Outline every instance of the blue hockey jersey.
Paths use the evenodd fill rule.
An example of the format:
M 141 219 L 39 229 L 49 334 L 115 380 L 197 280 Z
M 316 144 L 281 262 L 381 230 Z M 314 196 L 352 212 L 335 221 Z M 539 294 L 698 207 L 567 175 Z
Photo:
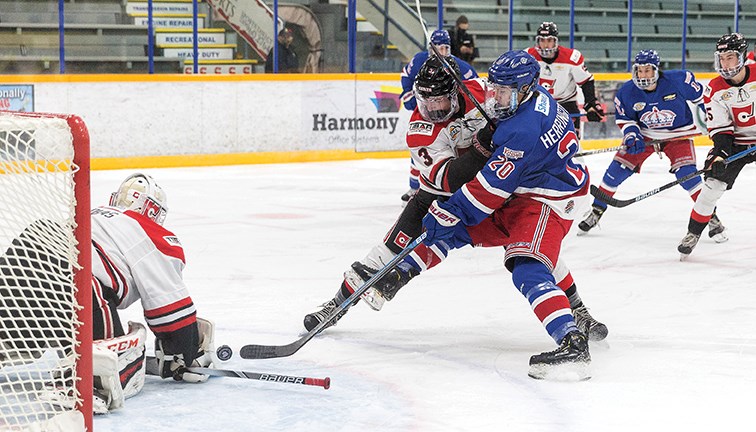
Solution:
M 681 70 L 668 70 L 660 73 L 656 88 L 652 91 L 645 91 L 638 88 L 631 80 L 622 85 L 615 95 L 616 122 L 624 134 L 638 128 L 646 140 L 666 140 L 679 137 L 694 135 L 699 133 L 696 123 L 688 103 L 692 103 L 695 108 L 705 112 L 703 104 L 703 86 L 697 82 L 692 72 Z
M 402 92 L 400 97 L 405 108 L 410 111 L 416 109 L 416 100 L 414 96 L 413 87 L 415 79 L 421 67 L 429 56 L 429 51 L 421 51 L 415 55 L 411 61 L 404 67 L 401 73 L 401 78 Z M 452 55 L 459 67 L 462 81 L 477 78 L 478 74 L 470 64 Z
M 520 105 L 515 115 L 499 121 L 493 136 L 494 151 L 486 166 L 469 182 L 451 196 L 447 203 L 454 208 L 453 212 L 467 226 L 476 225 L 502 205 L 511 196 L 527 197 L 544 203 L 557 212 L 560 217 L 569 220 L 582 216 L 582 207 L 588 203 L 589 177 L 587 168 L 572 158 L 578 149 L 579 143 L 569 114 L 543 87 L 538 86 L 534 95 Z

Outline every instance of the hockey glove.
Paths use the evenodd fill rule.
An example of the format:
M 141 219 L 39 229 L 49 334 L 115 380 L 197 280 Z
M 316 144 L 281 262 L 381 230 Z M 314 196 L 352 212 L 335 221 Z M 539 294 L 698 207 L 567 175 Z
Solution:
M 474 149 L 479 153 L 486 158 L 490 158 L 492 154 L 493 150 L 492 141 L 492 137 L 494 132 L 493 125 L 488 124 L 473 135 L 472 140 L 472 144 Z
M 586 116 L 589 122 L 599 122 L 604 119 L 605 115 L 603 108 L 598 102 L 594 100 L 595 101 L 585 103 L 583 107 L 586 112 Z
M 642 137 L 638 134 L 634 132 L 630 132 L 625 135 L 622 143 L 626 150 L 627 154 L 639 154 L 645 152 L 645 143 Z
M 208 377 L 204 375 L 191 373 L 186 370 L 187 366 L 192 364 L 193 360 L 198 357 L 199 351 L 199 337 L 198 324 L 195 322 L 170 333 L 160 335 L 156 341 L 155 348 L 155 352 L 159 362 L 160 374 L 161 378 L 172 378 L 177 381 L 202 382 L 206 381 Z
M 722 156 L 715 154 L 710 153 L 707 157 L 705 163 L 705 167 L 709 169 L 712 177 L 719 178 L 724 173 L 726 169 L 726 165 Z
M 427 233 L 424 243 L 430 245 L 442 241 L 451 239 L 454 235 L 455 226 L 459 223 L 460 219 L 448 210 L 444 208 L 445 204 L 436 200 L 431 205 L 427 213 L 424 217 L 422 221 L 424 227 Z

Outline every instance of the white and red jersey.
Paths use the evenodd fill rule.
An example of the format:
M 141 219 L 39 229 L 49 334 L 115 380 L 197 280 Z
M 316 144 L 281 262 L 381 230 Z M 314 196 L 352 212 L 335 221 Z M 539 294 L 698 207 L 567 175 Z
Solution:
M 588 71 L 585 65 L 583 56 L 578 50 L 559 46 L 556 57 L 553 62 L 547 63 L 540 55 L 535 47 L 528 48 L 527 52 L 531 55 L 538 61 L 541 68 L 539 84 L 550 92 L 556 101 L 560 103 L 575 101 L 577 100 L 577 86 L 581 86 L 593 79 L 593 75 Z
M 95 303 L 111 297 L 104 290 L 112 290 L 115 294 L 118 309 L 124 309 L 140 299 L 146 321 L 155 334 L 169 333 L 196 322 L 196 310 L 183 279 L 182 272 L 185 265 L 184 251 L 178 239 L 173 233 L 146 217 L 133 211 L 109 207 L 98 207 L 91 211 L 93 286 L 95 290 Z
M 748 68 L 745 82 L 739 86 L 733 86 L 720 76 L 710 81 L 704 92 L 704 101 L 707 113 L 707 125 L 710 138 L 719 133 L 731 134 L 735 137 L 734 144 L 741 145 L 756 145 L 756 63 L 744 67 Z
M 420 188 L 432 194 L 447 196 L 451 195 L 447 174 L 448 163 L 456 158 L 472 145 L 472 138 L 475 133 L 486 125 L 485 119 L 468 97 L 463 92 L 464 108 L 465 112 L 463 116 L 457 115 L 442 123 L 433 123 L 424 119 L 417 108 L 413 111 L 409 124 L 406 139 L 415 166 L 419 171 Z M 476 100 L 482 105 L 485 101 L 485 84 L 480 78 L 464 82 Z
M 756 63 L 756 60 L 754 51 L 750 51 L 746 56 L 746 58 L 744 64 L 747 65 Z

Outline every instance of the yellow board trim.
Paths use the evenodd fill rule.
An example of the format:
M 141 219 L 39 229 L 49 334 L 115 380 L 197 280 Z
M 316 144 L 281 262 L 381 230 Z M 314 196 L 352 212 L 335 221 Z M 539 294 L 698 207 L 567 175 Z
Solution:
M 93 170 L 129 169 L 136 168 L 156 168 L 210 166 L 285 163 L 318 162 L 371 159 L 381 159 L 404 158 L 409 157 L 409 151 L 361 152 L 356 152 L 352 150 L 327 150 L 323 151 L 262 152 L 252 153 L 222 154 L 190 155 L 155 156 L 119 158 L 93 158 L 90 163 Z

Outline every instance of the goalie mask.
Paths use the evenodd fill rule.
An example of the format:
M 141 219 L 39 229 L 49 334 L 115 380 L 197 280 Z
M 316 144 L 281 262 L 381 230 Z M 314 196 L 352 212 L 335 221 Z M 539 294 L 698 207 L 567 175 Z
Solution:
M 458 93 L 459 89 L 454 77 L 445 70 L 439 58 L 431 56 L 422 65 L 415 80 L 414 89 L 418 109 L 423 118 L 434 123 L 441 123 L 451 118 L 459 109 Z M 444 59 L 458 76 L 460 75 L 459 67 L 453 57 L 445 57 Z
M 748 43 L 741 33 L 732 33 L 721 37 L 717 42 L 715 56 L 714 68 L 724 79 L 730 79 L 736 76 L 743 69 L 745 62 L 746 54 L 748 47 Z
M 167 200 L 165 192 L 155 181 L 151 176 L 140 173 L 135 173 L 126 178 L 121 184 L 116 192 L 112 193 L 109 204 L 110 206 L 132 211 L 144 215 L 162 226 L 167 214 Z
M 543 22 L 538 28 L 535 39 L 536 44 L 535 45 L 536 50 L 541 57 L 548 59 L 555 57 L 557 53 L 559 44 L 558 43 L 558 30 L 556 25 L 552 22 Z

